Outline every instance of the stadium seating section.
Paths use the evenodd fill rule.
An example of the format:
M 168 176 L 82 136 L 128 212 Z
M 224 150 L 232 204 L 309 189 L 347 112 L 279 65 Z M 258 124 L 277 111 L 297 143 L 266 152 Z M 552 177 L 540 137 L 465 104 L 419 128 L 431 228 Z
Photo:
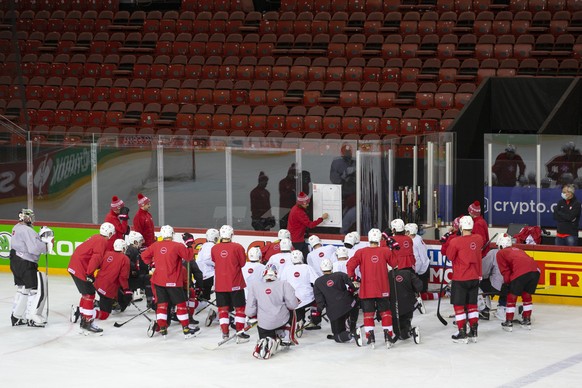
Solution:
M 48 0 L 16 0 L 16 10 L 9 10 L 8 1 L 0 1 L 0 114 L 24 125 L 26 111 L 31 131 L 41 133 L 68 133 L 64 141 L 75 142 L 92 133 L 234 135 L 381 139 L 445 131 L 486 77 L 572 77 L 582 74 L 582 0 L 282 0 L 279 11 L 257 12 L 249 0 L 183 0 L 181 10 L 121 11 L 117 0 L 82 0 L 63 2 Z

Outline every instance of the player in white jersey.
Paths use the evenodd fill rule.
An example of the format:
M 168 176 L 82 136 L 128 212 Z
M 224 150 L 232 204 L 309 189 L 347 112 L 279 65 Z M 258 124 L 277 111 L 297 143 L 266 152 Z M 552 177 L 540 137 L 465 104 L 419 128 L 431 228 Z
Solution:
M 332 263 L 337 261 L 335 254 L 336 248 L 331 245 L 323 245 L 319 237 L 315 235 L 309 237 L 308 241 L 312 249 L 312 251 L 308 254 L 307 259 L 307 264 L 314 270 L 318 277 L 324 275 L 320 268 L 321 262 L 325 259 L 329 259 Z
M 256 281 L 260 281 L 266 265 L 260 263 L 262 256 L 260 248 L 256 247 L 251 247 L 248 252 L 248 261 L 241 270 L 243 274 L 244 279 L 247 286 L 251 283 Z M 247 294 L 247 287 L 245 289 L 245 294 Z
M 283 238 L 279 243 L 280 248 L 280 252 L 271 256 L 267 263 L 268 264 L 275 264 L 278 269 L 278 276 L 280 277 L 282 273 L 287 265 L 291 265 L 291 255 L 292 245 L 291 240 L 287 238 Z
M 427 292 L 429 279 L 429 268 L 430 260 L 428 256 L 428 249 L 422 238 L 418 233 L 418 225 L 415 223 L 409 223 L 404 226 L 405 234 L 411 238 L 413 242 L 413 253 L 416 261 L 414 270 L 423 284 L 421 293 Z M 426 311 L 424 304 L 420 295 L 417 295 L 417 307 L 423 315 Z
M 204 300 L 199 304 L 199 309 L 205 307 L 210 299 L 214 282 L 215 268 L 214 263 L 211 258 L 211 248 L 218 242 L 219 236 L 218 230 L 210 228 L 206 232 L 206 242 L 202 245 L 197 255 L 196 262 L 203 275 L 202 294 L 200 298 Z
M 352 250 L 353 248 L 354 252 L 360 249 L 370 246 L 368 242 L 361 242 L 360 239 L 360 234 L 356 231 L 354 231 L 350 233 L 354 238 L 355 244 L 354 243 Z
M 337 247 L 335 254 L 337 261 L 333 263 L 333 272 L 343 272 L 347 274 L 347 264 L 349 260 L 349 249 L 345 247 Z M 355 271 L 356 276 L 358 279 L 362 277 L 358 266 Z
M 301 327 L 305 320 L 306 308 L 314 305 L 315 296 L 314 298 L 313 284 L 318 277 L 317 275 L 309 265 L 303 263 L 303 256 L 302 252 L 298 250 L 291 251 L 293 265 L 289 265 L 283 270 L 279 274 L 280 279 L 288 282 L 294 288 L 296 297 L 300 301 L 296 313 L 297 321 Z M 321 318 L 316 309 L 312 309 L 309 329 L 314 329 L 321 322 Z

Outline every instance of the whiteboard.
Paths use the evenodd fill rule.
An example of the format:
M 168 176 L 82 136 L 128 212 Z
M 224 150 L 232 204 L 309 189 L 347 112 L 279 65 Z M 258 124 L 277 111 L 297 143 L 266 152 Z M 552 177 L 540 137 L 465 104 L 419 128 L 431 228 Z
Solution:
M 313 189 L 312 201 L 313 205 L 313 214 L 314 218 L 320 217 L 324 213 L 328 213 L 329 217 L 318 226 L 327 227 L 334 227 L 341 228 L 342 224 L 342 194 L 341 185 L 327 184 L 318 184 L 314 183 L 312 187 Z

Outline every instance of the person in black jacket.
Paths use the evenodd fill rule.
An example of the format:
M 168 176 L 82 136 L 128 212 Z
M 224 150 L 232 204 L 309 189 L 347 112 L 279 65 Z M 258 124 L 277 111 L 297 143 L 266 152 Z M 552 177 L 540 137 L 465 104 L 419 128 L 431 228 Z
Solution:
M 332 262 L 328 259 L 323 259 L 320 265 L 323 275 L 316 280 L 314 284 L 314 294 L 317 307 L 320 312 L 325 308 L 330 322 L 333 335 L 327 337 L 339 343 L 348 342 L 352 339 L 355 332 L 359 311 L 359 306 L 357 298 L 354 295 L 356 288 L 345 272 L 338 272 L 332 273 Z M 346 329 L 346 322 L 349 321 L 349 333 Z
M 555 240 L 555 244 L 561 246 L 578 246 L 578 233 L 581 210 L 581 205 L 575 195 L 575 186 L 571 184 L 566 184 L 562 186 L 561 200 L 554 206 L 554 216 L 557 226 L 557 231 Z
M 416 294 L 422 290 L 423 285 L 422 281 L 414 272 L 409 269 L 396 269 L 389 272 L 390 289 L 394 291 L 390 293 L 390 303 L 394 320 L 394 332 L 397 337 L 402 340 L 408 339 L 412 335 L 416 344 L 420 343 L 420 332 L 418 327 L 412 327 L 411 323 L 416 302 Z

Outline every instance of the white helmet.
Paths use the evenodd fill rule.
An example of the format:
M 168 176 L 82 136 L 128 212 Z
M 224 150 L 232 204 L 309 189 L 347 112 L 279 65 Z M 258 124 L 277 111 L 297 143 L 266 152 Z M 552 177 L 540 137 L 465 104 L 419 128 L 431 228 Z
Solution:
M 395 233 L 396 232 L 402 232 L 404 231 L 404 227 L 405 225 L 403 220 L 401 219 L 394 219 L 391 223 L 391 229 L 393 229 Z
M 130 231 L 129 235 L 128 236 L 128 240 L 129 244 L 138 246 L 139 248 L 144 241 L 144 239 L 141 233 L 134 231 Z
M 125 241 L 121 239 L 115 239 L 113 247 L 114 251 L 121 252 L 125 252 L 127 247 L 127 245 Z
M 304 263 L 303 259 L 304 260 L 303 254 L 301 251 L 297 250 L 293 250 L 291 253 L 291 260 L 293 264 L 302 264 Z
M 292 244 L 291 240 L 287 238 L 283 238 L 279 243 L 281 252 L 288 252 L 292 250 Z
M 418 225 L 415 223 L 409 223 L 404 226 L 404 230 L 410 234 L 411 235 L 416 235 L 418 232 Z
M 281 240 L 285 238 L 290 239 L 291 237 L 289 230 L 285 229 L 280 229 L 278 232 L 278 239 Z
M 169 238 L 173 238 L 174 232 L 174 230 L 172 226 L 168 225 L 165 225 L 161 227 L 160 232 L 162 238 L 164 239 Z
M 498 237 L 496 242 L 497 246 L 501 249 L 505 248 L 513 246 L 512 245 L 512 240 L 511 236 L 506 233 L 504 233 Z
M 115 229 L 114 225 L 108 222 L 104 222 L 100 227 L 100 234 L 105 237 L 109 238 L 115 233 Z
M 206 239 L 209 243 L 210 242 L 216 243 L 219 237 L 219 231 L 215 229 L 211 228 L 206 231 Z
M 224 225 L 220 228 L 219 235 L 221 239 L 226 239 L 231 240 L 233 235 L 234 235 L 234 229 L 229 225 Z
M 320 266 L 321 271 L 326 272 L 332 271 L 333 266 L 332 262 L 328 259 L 325 259 L 321 261 Z
M 379 229 L 375 228 L 372 228 L 368 233 L 368 239 L 370 243 L 380 243 L 380 242 L 382 238 L 382 233 Z
M 355 236 L 351 233 L 349 233 L 345 235 L 344 240 L 344 244 L 348 244 L 352 246 L 353 246 L 356 244 L 356 240 Z
M 338 259 L 343 257 L 348 258 L 349 256 L 349 252 L 347 248 L 345 247 L 338 247 L 335 253 Z
M 352 231 L 351 234 L 353 235 L 355 239 L 355 243 L 358 244 L 360 241 L 360 234 L 356 231 Z
M 257 262 L 261 260 L 262 254 L 259 247 L 253 247 L 249 249 L 248 254 L 248 258 L 250 262 Z
M 31 224 L 35 222 L 34 211 L 31 209 L 25 208 L 20 211 L 18 216 L 20 222 L 24 222 L 28 224 Z
M 308 239 L 308 241 L 312 249 L 315 249 L 315 245 L 316 246 L 321 244 L 321 241 L 319 237 L 315 235 L 311 235 Z
M 473 221 L 472 217 L 468 216 L 464 216 L 460 219 L 459 223 L 460 229 L 463 230 L 472 230 L 474 225 L 474 221 Z
M 277 268 L 275 264 L 267 264 L 263 272 L 262 276 L 264 280 L 269 280 L 273 281 L 277 279 Z

